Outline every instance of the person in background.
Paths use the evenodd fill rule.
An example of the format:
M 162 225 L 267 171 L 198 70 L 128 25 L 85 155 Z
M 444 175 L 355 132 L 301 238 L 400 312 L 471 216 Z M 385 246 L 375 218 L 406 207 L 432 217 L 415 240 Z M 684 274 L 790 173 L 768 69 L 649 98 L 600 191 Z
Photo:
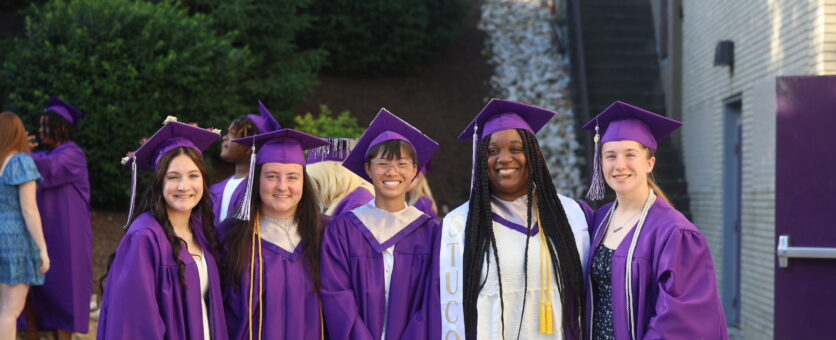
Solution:
M 675 209 L 653 179 L 658 143 L 681 126 L 679 122 L 622 102 L 615 102 L 585 125 L 584 129 L 595 131 L 596 152 L 593 178 L 588 198 L 592 200 L 604 199 L 604 182 L 615 191 L 616 199 L 596 212 L 592 232 L 593 237 L 586 280 L 586 325 L 590 339 L 728 339 L 726 323 L 716 284 L 716 275 L 707 242 L 696 226 Z
M 319 294 L 319 255 L 321 235 L 325 222 L 319 212 L 319 202 L 306 173 L 304 150 L 328 144 L 324 140 L 290 129 L 283 129 L 233 141 L 248 147 L 256 146 L 255 165 L 251 172 L 252 185 L 248 190 L 243 204 L 247 204 L 241 215 L 223 222 L 219 230 L 223 240 L 224 286 L 224 301 L 230 339 L 321 339 L 323 335 Z
M 0 118 L 0 339 L 11 340 L 16 339 L 16 320 L 24 308 L 26 297 L 30 287 L 43 284 L 44 278 L 50 267 L 50 261 L 42 229 L 41 220 L 36 200 L 37 183 L 41 181 L 41 177 L 33 160 L 27 153 L 30 149 L 28 136 L 19 117 L 11 112 L 2 112 Z
M 134 174 L 138 170 L 154 172 L 138 211 L 142 213 L 133 220 L 133 193 L 129 217 L 129 225 L 115 253 L 110 258 L 103 295 L 97 334 L 97 339 L 228 339 L 217 262 L 219 248 L 215 235 L 212 208 L 208 195 L 208 176 L 202 152 L 221 137 L 219 132 L 207 130 L 167 119 L 166 124 L 137 150 L 123 160 L 130 165 Z M 132 192 L 136 191 L 136 183 L 132 183 Z
M 438 217 L 437 209 L 426 175 L 428 171 L 429 165 L 423 169 L 411 184 L 407 194 L 407 202 L 409 206 L 414 206 L 421 211 L 430 216 L 437 219 Z
M 356 144 L 356 140 L 345 138 L 325 138 L 331 144 L 310 150 L 307 159 L 306 172 L 312 181 L 312 185 L 320 200 L 320 210 L 323 214 L 334 217 L 363 205 L 374 199 L 374 188 L 371 183 L 342 166 L 342 162 L 346 159 Z
M 31 155 L 43 180 L 38 187 L 38 206 L 41 216 L 46 244 L 52 255 L 52 270 L 47 274 L 43 285 L 31 288 L 27 312 L 20 318 L 26 317 L 27 338 L 39 340 L 38 330 L 56 331 L 58 340 L 70 340 L 73 333 L 88 333 L 90 317 L 90 302 L 92 294 L 92 258 L 93 240 L 91 220 L 90 193 L 87 163 L 84 151 L 73 141 L 72 134 L 83 115 L 82 111 L 54 96 L 47 105 L 40 119 L 39 137 L 40 145 L 46 149 Z
M 232 142 L 232 140 L 252 136 L 257 134 L 280 130 L 281 126 L 262 102 L 258 101 L 260 115 L 249 114 L 235 119 L 227 129 L 227 133 L 223 138 L 220 156 L 222 160 L 235 164 L 235 171 L 233 175 L 222 181 L 211 186 L 210 190 L 216 226 L 228 217 L 234 214 L 240 205 L 246 186 L 246 181 L 250 166 L 250 157 L 252 150 L 248 149 L 242 145 Z

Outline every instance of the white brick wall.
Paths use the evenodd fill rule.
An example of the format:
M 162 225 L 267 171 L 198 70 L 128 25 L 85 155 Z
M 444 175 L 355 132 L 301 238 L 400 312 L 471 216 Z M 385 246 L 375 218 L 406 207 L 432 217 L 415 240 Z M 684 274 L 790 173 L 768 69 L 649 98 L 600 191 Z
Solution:
M 723 230 L 723 146 L 724 100 L 740 94 L 742 99 L 743 136 L 741 274 L 741 321 L 739 333 L 745 339 L 773 339 L 774 244 L 775 136 L 774 82 L 776 76 L 830 74 L 836 72 L 836 0 L 751 0 L 739 1 L 717 0 L 684 0 L 683 5 L 683 149 L 694 221 L 708 238 L 722 288 Z M 729 67 L 713 67 L 715 45 L 722 40 L 733 40 L 735 45 L 735 66 L 733 76 L 729 72 Z

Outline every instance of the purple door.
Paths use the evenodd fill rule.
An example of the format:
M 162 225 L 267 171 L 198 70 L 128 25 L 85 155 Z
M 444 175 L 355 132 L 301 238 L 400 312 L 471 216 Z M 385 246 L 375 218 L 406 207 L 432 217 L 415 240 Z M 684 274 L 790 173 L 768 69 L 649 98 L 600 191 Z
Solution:
M 836 158 L 836 76 L 813 76 L 809 77 L 778 77 L 777 82 L 776 173 L 775 220 L 777 256 L 775 273 L 774 332 L 776 339 L 823 339 L 836 337 L 836 258 Z

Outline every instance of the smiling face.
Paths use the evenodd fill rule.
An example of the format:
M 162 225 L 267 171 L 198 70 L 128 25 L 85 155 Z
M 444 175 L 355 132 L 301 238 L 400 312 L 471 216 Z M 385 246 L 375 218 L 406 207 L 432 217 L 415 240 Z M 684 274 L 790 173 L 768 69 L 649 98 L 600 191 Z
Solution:
M 190 214 L 192 210 L 199 202 L 203 196 L 204 188 L 203 176 L 200 170 L 193 160 L 185 154 L 180 154 L 172 159 L 164 175 L 163 184 L 163 195 L 170 215 L 173 213 L 181 213 Z
M 417 161 L 412 156 L 414 153 L 409 145 L 405 143 L 397 143 L 395 146 L 400 148 L 399 156 L 392 152 L 386 152 L 386 147 L 380 147 L 374 156 L 365 164 L 365 171 L 371 179 L 376 191 L 375 196 L 377 200 L 404 201 L 411 184 L 417 173 Z
M 632 141 L 611 141 L 603 144 L 601 149 L 602 161 L 601 165 L 604 177 L 608 185 L 619 195 L 627 195 L 637 190 L 642 190 L 648 186 L 648 174 L 652 172 L 655 164 L 655 157 L 649 157 L 649 150 L 638 142 Z
M 276 219 L 288 219 L 294 217 L 303 193 L 304 175 L 303 173 L 304 169 L 302 165 L 298 164 L 274 163 L 264 163 L 261 167 L 259 182 L 259 191 L 262 212 L 267 216 Z
M 526 194 L 528 189 L 529 180 L 528 171 L 526 164 L 525 149 L 520 134 L 514 129 L 497 131 L 490 136 L 487 152 L 488 155 L 487 160 L 488 176 L 493 194 L 502 199 L 508 201 L 514 200 Z

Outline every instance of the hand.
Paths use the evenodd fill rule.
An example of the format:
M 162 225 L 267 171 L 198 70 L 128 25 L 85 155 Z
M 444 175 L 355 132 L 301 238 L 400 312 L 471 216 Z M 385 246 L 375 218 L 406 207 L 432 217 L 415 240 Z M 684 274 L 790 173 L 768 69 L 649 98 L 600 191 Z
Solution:
M 34 151 L 37 147 L 39 145 L 35 140 L 36 137 L 33 135 L 28 135 L 27 138 L 28 142 L 29 150 L 30 153 Z
M 40 251 L 40 258 L 42 263 L 40 268 L 39 271 L 41 274 L 45 274 L 49 271 L 50 267 L 50 260 L 47 252 L 45 249 Z

